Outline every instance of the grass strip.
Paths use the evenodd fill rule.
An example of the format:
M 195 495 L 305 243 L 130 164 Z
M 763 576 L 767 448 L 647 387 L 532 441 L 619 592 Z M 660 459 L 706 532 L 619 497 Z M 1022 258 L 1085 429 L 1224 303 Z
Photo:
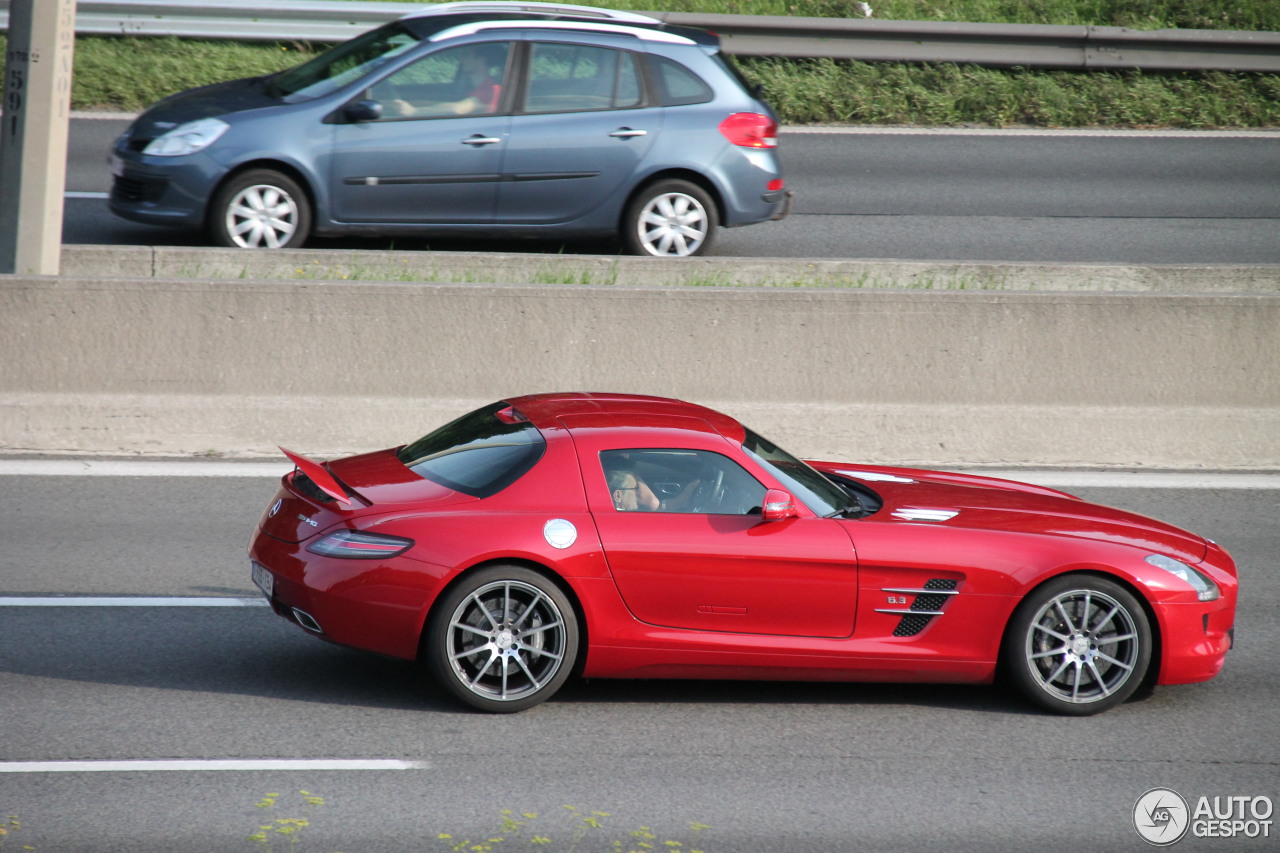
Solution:
M 676 11 L 685 13 L 856 18 L 871 17 L 883 20 L 902 20 L 1130 27 L 1137 29 L 1213 29 L 1267 31 L 1280 31 L 1280 4 L 1272 0 L 679 0 L 678 4 L 661 0 L 580 0 L 584 4 L 639 12 Z M 392 0 L 419 5 L 423 0 Z
M 880 63 L 820 59 L 740 58 L 739 63 L 750 78 L 766 85 L 766 95 L 786 124 L 840 124 L 1004 127 L 1008 126 L 1220 129 L 1280 127 L 1280 75 L 1218 72 L 1104 72 L 995 69 L 969 65 Z M 256 43 L 170 38 L 78 37 L 76 47 L 72 109 L 138 111 L 175 92 L 204 84 L 274 72 L 296 65 L 324 47 L 295 42 Z M 875 18 L 1009 23 L 1280 31 L 1280 2 L 1269 0 L 865 0 Z M 864 17 L 859 0 L 681 0 L 680 12 L 843 17 Z M 611 0 L 614 8 L 654 11 L 667 5 L 653 0 Z

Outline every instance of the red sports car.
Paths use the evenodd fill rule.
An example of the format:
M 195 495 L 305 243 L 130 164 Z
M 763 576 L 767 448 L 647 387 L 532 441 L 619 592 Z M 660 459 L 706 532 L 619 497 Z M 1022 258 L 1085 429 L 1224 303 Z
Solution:
M 986 683 L 1002 671 L 1028 698 L 1053 712 L 1084 716 L 1115 706 L 1145 686 L 1206 681 L 1219 673 L 1232 642 L 1237 583 L 1234 562 L 1219 545 L 1173 526 L 1032 485 L 954 473 L 799 460 L 724 414 L 679 400 L 619 394 L 567 393 L 514 397 L 471 412 L 406 446 L 320 463 L 285 450 L 295 466 L 261 518 L 250 548 L 253 577 L 278 614 L 328 641 L 423 663 L 439 685 L 472 707 L 495 712 L 519 711 L 550 698 L 572 673 L 598 678 L 667 678 Z

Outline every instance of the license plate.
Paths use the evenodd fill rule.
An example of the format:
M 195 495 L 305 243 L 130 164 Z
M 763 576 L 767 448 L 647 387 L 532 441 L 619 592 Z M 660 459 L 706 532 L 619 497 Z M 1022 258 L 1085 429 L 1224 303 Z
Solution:
M 255 562 L 252 564 L 251 571 L 252 580 L 259 588 L 269 600 L 273 597 L 274 577 L 266 568 Z

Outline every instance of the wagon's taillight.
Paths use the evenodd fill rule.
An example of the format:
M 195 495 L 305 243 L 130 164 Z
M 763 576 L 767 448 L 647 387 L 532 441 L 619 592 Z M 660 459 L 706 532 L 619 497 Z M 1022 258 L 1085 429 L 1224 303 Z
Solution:
M 398 555 L 409 549 L 415 543 L 408 538 L 343 529 L 326 535 L 316 542 L 308 546 L 307 551 L 325 556 L 352 559 L 381 559 Z
M 732 144 L 743 147 L 758 148 L 773 148 L 777 146 L 777 123 L 767 115 L 756 113 L 743 112 L 732 114 L 720 123 L 719 130 Z

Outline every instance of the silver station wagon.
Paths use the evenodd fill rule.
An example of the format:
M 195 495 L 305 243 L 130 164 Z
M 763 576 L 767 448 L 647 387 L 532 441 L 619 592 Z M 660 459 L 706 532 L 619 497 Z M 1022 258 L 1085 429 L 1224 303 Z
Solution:
M 734 227 L 785 217 L 791 204 L 776 155 L 777 121 L 773 110 L 744 82 L 711 33 L 632 13 L 544 3 L 463 2 L 423 7 L 278 74 L 217 84 L 176 94 L 147 109 L 116 142 L 110 158 L 114 179 L 109 208 L 130 221 L 205 229 L 216 245 L 247 248 L 299 247 L 313 234 L 586 237 L 616 235 L 632 253 L 665 257 L 695 255 L 710 248 L 719 226 Z

